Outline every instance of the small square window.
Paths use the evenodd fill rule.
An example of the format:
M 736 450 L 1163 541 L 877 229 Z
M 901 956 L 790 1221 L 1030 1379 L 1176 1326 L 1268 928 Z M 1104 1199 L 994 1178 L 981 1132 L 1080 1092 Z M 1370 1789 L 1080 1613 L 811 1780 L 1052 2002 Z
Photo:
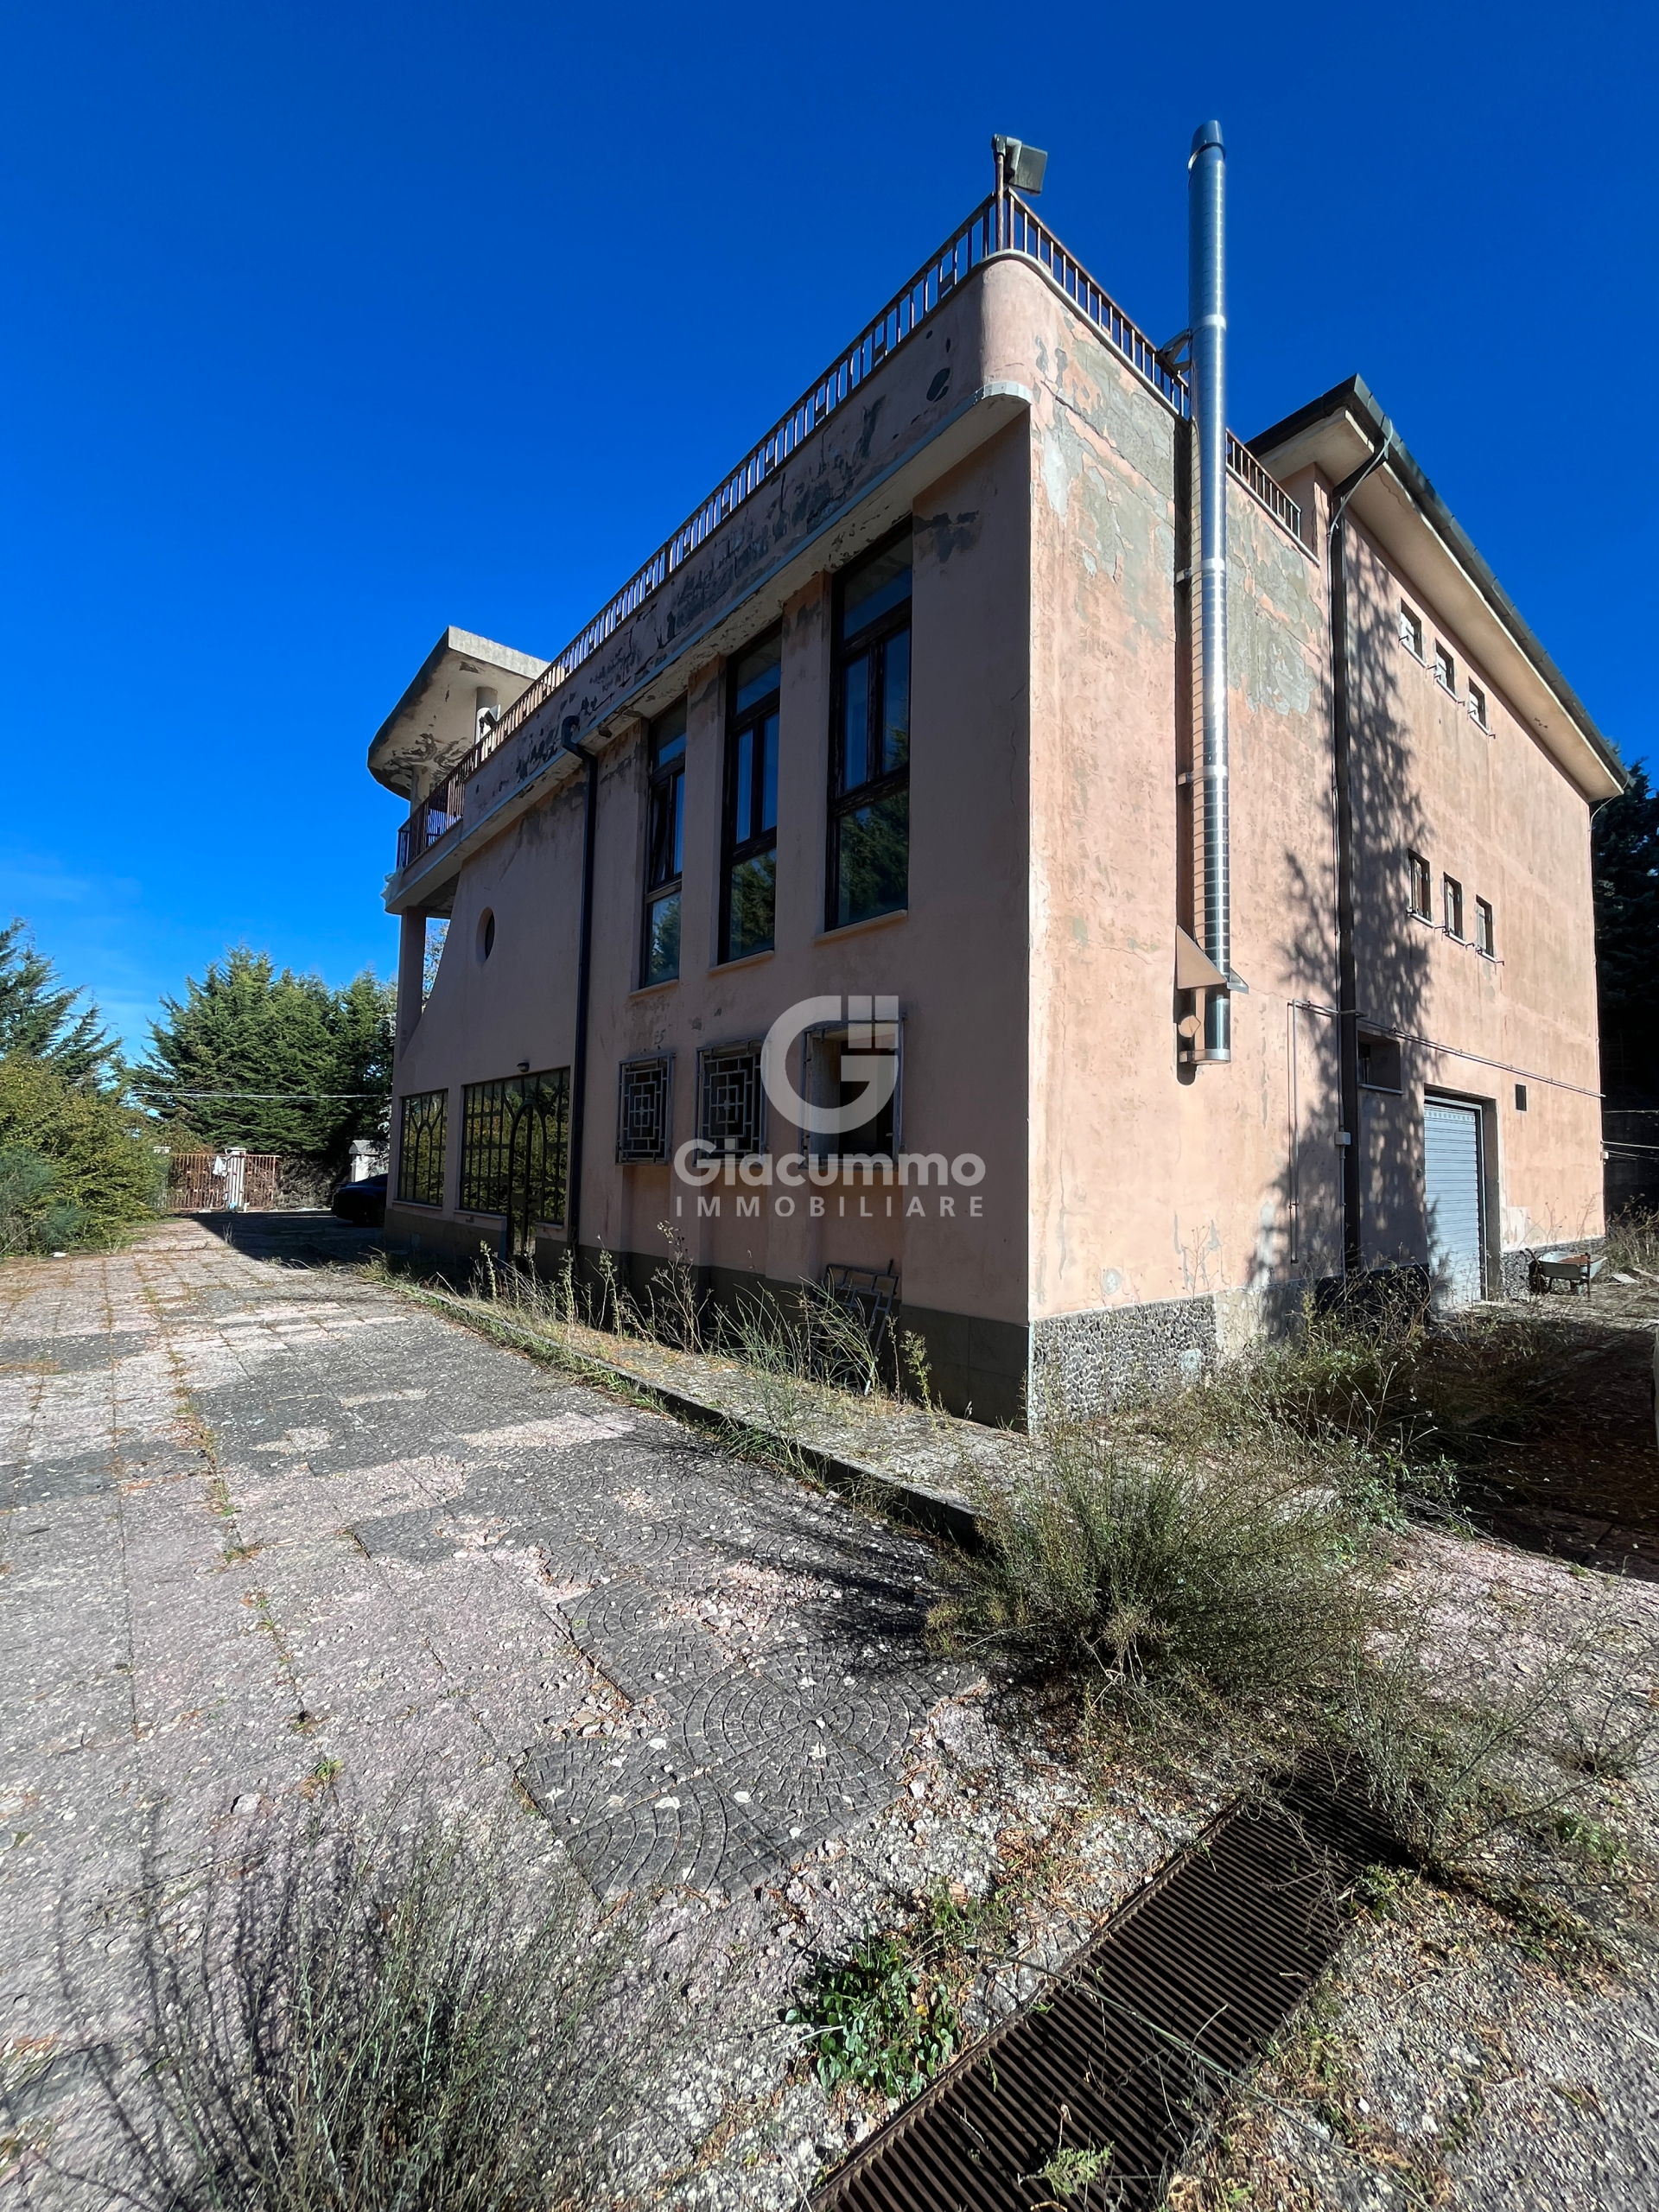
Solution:
M 1455 695 L 1456 686 L 1456 672 L 1454 658 L 1451 650 L 1437 639 L 1435 650 L 1435 673 L 1438 681 L 1445 690 Z
M 1396 1038 L 1361 1033 L 1357 1043 L 1359 1085 L 1364 1089 L 1398 1094 L 1402 1091 L 1402 1059 L 1400 1042 Z
M 1432 914 L 1432 874 L 1425 856 L 1412 852 L 1408 856 L 1408 893 L 1411 912 L 1427 920 Z
M 1522 1112 L 1528 1111 L 1528 1086 L 1523 1083 L 1516 1083 L 1514 1089 L 1515 1106 L 1516 1111 Z
M 1468 691 L 1468 710 L 1471 719 L 1484 730 L 1489 728 L 1488 707 L 1486 695 L 1482 688 L 1471 681 Z
M 1400 608 L 1400 631 L 1402 641 L 1411 652 L 1421 661 L 1424 657 L 1423 629 L 1421 619 L 1408 606 L 1402 602 Z
M 1475 940 L 1477 950 L 1488 957 L 1496 957 L 1494 915 L 1491 905 L 1487 899 L 1477 898 L 1475 904 Z
M 1449 875 L 1443 878 L 1443 912 L 1445 931 L 1449 937 L 1459 940 L 1464 938 L 1464 906 L 1463 887 Z

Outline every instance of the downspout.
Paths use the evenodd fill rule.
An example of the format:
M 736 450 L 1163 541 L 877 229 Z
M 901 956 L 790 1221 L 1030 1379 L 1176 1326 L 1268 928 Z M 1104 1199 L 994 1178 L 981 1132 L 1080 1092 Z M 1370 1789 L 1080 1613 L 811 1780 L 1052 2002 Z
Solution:
M 586 1092 L 598 760 L 596 756 L 574 741 L 577 716 L 566 717 L 561 730 L 561 747 L 585 763 L 582 874 L 580 908 L 575 1033 L 573 1052 L 566 1199 L 566 1250 L 573 1267 L 579 1263 L 579 1238 Z
M 1198 455 L 1200 520 L 1198 573 L 1201 683 L 1204 880 L 1203 950 L 1217 970 L 1231 980 L 1227 625 L 1226 340 L 1224 247 L 1225 156 L 1220 124 L 1211 120 L 1195 130 L 1189 162 L 1189 313 L 1193 422 Z M 1202 1061 L 1230 1060 L 1230 1000 L 1218 988 L 1205 993 Z
M 1333 776 L 1335 788 L 1338 982 L 1338 993 L 1339 1097 L 1342 1137 L 1342 1185 L 1344 1275 L 1363 1268 L 1356 934 L 1355 931 L 1351 684 L 1349 667 L 1345 509 L 1362 483 L 1388 459 L 1395 435 L 1391 419 L 1384 417 L 1378 445 L 1368 458 L 1335 488 L 1327 533 L 1327 568 L 1332 652 Z

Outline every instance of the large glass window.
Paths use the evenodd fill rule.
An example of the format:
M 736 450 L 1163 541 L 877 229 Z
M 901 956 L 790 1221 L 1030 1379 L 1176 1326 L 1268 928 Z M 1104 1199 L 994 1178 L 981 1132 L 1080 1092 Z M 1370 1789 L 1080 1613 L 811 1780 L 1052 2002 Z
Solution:
M 773 947 L 775 908 L 780 635 L 775 632 L 741 656 L 730 670 L 725 788 L 721 958 L 736 959 Z
M 512 1251 L 530 1250 L 537 1224 L 562 1225 L 564 1220 L 569 1139 L 569 1069 L 560 1069 L 467 1086 L 464 1091 L 459 1205 L 462 1211 L 506 1216 Z
M 827 926 L 834 928 L 903 908 L 908 896 L 908 785 L 911 696 L 911 535 L 906 531 L 843 575 L 837 594 L 837 679 L 831 752 Z
M 440 1207 L 443 1205 L 447 1128 L 447 1091 L 441 1090 L 404 1096 L 400 1103 L 397 1201 Z
M 641 982 L 648 986 L 679 976 L 683 861 L 686 710 L 684 701 L 652 723 L 649 740 L 649 802 Z

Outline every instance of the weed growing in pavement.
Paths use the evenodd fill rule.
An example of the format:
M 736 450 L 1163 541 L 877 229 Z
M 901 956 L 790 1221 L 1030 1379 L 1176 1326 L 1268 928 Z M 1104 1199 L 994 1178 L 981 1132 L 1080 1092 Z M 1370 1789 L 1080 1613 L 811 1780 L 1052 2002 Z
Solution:
M 599 1922 L 579 1880 L 544 1869 L 527 1894 L 501 1822 L 480 1841 L 459 1826 L 407 1834 L 334 1817 L 292 1826 L 269 1856 L 216 1872 L 194 1927 L 179 1936 L 153 1923 L 149 1934 L 149 2044 L 141 2086 L 118 2075 L 106 2084 L 143 2172 L 126 2200 L 175 2212 L 391 2212 L 391 2207 L 485 2212 L 598 2202 L 611 2148 L 646 2103 L 667 2044 L 668 2007 L 661 1975 L 648 1978 L 633 1955 L 639 1929 L 626 1920 Z
M 830 2091 L 846 2084 L 901 2100 L 913 2096 L 950 2057 L 960 2042 L 960 2027 L 953 2001 L 899 1935 L 887 1933 L 861 1944 L 844 1960 L 823 1964 L 797 2005 L 785 2014 L 786 2023 L 806 2030 L 819 2080 Z

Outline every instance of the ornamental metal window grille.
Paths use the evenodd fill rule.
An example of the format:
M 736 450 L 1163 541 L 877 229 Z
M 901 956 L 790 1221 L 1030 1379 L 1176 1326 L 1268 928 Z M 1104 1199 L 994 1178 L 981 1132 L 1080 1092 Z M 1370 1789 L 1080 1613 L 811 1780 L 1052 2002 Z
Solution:
M 397 1201 L 441 1208 L 443 1205 L 447 1134 L 447 1090 L 404 1095 L 400 1107 Z
M 616 1159 L 620 1164 L 661 1163 L 669 1158 L 671 1055 L 623 1062 L 620 1069 Z
M 559 1069 L 471 1085 L 464 1090 L 459 1206 L 463 1211 L 502 1215 L 508 1217 L 513 1249 L 528 1249 L 536 1224 L 563 1225 L 569 1143 L 569 1070 Z
M 704 1051 L 699 1056 L 699 1136 L 718 1149 L 748 1156 L 762 1152 L 765 1136 L 765 1103 L 760 1075 L 761 1048 L 758 1043 Z

